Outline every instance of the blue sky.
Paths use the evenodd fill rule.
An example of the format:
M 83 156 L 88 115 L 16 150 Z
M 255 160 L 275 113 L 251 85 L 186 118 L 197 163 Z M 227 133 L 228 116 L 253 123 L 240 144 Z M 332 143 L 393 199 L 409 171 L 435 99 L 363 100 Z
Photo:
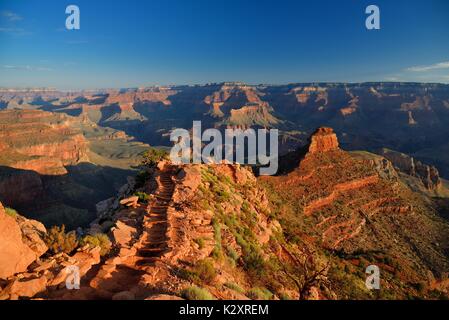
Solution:
M 241 81 L 254 84 L 261 83 L 280 84 L 294 82 L 329 81 L 355 82 L 364 81 L 392 81 L 449 82 L 449 0 L 412 1 L 408 0 L 381 1 L 347 0 L 312 1 L 216 0 L 153 1 L 135 0 L 70 0 L 0 0 L 0 86 L 50 86 L 66 89 L 146 86 L 158 84 L 189 84 L 228 81 Z M 381 11 L 381 30 L 369 31 L 365 28 L 365 8 L 370 4 L 377 4 Z M 65 30 L 65 7 L 71 4 L 79 5 L 81 13 L 81 30 Z

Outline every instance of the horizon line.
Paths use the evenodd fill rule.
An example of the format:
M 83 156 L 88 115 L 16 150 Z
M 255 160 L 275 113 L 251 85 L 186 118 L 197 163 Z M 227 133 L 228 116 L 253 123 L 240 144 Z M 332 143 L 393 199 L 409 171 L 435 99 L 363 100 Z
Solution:
M 0 91 L 9 90 L 20 90 L 27 91 L 31 90 L 38 91 L 50 91 L 69 92 L 92 91 L 119 90 L 138 90 L 150 88 L 172 87 L 189 87 L 202 86 L 225 85 L 241 85 L 254 87 L 265 86 L 278 86 L 301 85 L 307 84 L 308 85 L 340 85 L 385 84 L 401 84 L 440 85 L 447 86 L 449 83 L 439 82 L 429 82 L 407 81 L 364 81 L 360 82 L 344 81 L 307 81 L 283 83 L 247 83 L 239 81 L 223 81 L 221 82 L 210 82 L 190 84 L 159 84 L 138 86 L 110 87 L 87 88 L 71 89 L 63 89 L 51 86 L 46 87 L 30 86 L 14 86 L 8 87 L 4 86 L 0 86 Z

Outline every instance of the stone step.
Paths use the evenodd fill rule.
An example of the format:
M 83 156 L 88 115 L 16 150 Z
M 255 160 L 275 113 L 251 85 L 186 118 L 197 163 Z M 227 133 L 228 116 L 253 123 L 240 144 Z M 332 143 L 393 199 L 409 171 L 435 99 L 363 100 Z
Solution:
M 165 213 L 151 213 L 153 214 L 146 215 L 143 220 L 144 222 L 148 221 L 165 220 L 166 222 L 167 218 L 167 214 Z
M 167 239 L 164 232 L 163 234 L 154 235 L 148 236 L 147 237 L 144 241 L 144 243 L 157 243 L 166 242 L 167 240 Z
M 143 243 L 144 247 L 144 248 L 141 249 L 158 249 L 163 248 L 167 249 L 167 242 L 165 241 L 161 241 L 157 242 L 149 242 Z
M 160 259 L 159 257 L 143 257 L 137 261 L 136 264 L 138 266 L 150 266 L 152 265 Z
M 161 210 L 152 210 L 148 211 L 150 216 L 155 216 L 159 215 L 160 216 L 165 216 L 165 218 L 167 214 L 167 210 L 159 211 Z
M 154 212 L 150 211 L 146 216 L 147 217 L 151 217 L 158 218 L 156 217 L 166 218 L 167 216 L 166 212 Z
M 159 193 L 158 196 L 163 197 L 168 199 L 164 199 L 167 201 L 171 201 L 172 199 L 173 193 Z M 157 200 L 161 200 L 160 198 Z
M 167 220 L 165 219 L 161 220 L 149 221 L 144 221 L 144 226 L 147 227 L 151 227 L 157 224 L 162 224 L 167 223 Z
M 149 210 L 151 212 L 161 213 L 165 213 L 168 209 L 168 207 L 160 208 L 151 207 Z
M 157 249 L 142 249 L 138 251 L 138 256 L 141 257 L 148 258 L 155 257 L 159 257 L 168 250 L 166 249 L 168 248 L 159 248 Z
M 163 219 L 167 220 L 167 214 L 165 213 L 152 213 L 145 216 L 144 221 L 146 221 L 151 218 L 154 219 Z

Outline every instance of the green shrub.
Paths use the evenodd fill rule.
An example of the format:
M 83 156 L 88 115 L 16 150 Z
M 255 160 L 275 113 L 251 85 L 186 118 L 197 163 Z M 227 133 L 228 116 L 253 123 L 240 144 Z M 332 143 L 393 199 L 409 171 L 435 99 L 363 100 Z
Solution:
M 201 260 L 196 263 L 194 270 L 195 274 L 198 275 L 199 278 L 206 283 L 211 283 L 215 278 L 217 274 L 212 260 L 208 259 L 204 259 L 206 260 Z
M 198 243 L 199 249 L 203 249 L 205 245 L 205 240 L 202 238 L 196 238 L 198 239 L 194 239 L 194 241 L 197 245 Z
M 292 300 L 292 298 L 286 293 L 284 292 L 279 295 L 280 300 Z
M 184 268 L 179 268 L 176 273 L 179 278 L 192 282 L 197 283 L 201 283 L 201 280 L 195 272 Z
M 18 213 L 17 212 L 17 211 L 11 208 L 7 207 L 5 209 L 5 213 L 10 216 L 14 218 L 16 217 Z
M 186 299 L 189 300 L 215 300 L 214 298 L 206 289 L 200 288 L 196 286 L 192 286 L 187 288 L 186 288 L 181 292 L 181 296 Z
M 225 285 L 224 286 L 230 289 L 243 294 L 245 291 L 240 286 L 235 283 L 231 282 L 227 282 L 223 284 Z
M 262 274 L 265 268 L 265 263 L 262 255 L 256 250 L 246 251 L 243 258 L 245 263 L 245 269 L 255 274 L 260 275 Z
M 143 156 L 142 165 L 152 167 L 156 166 L 160 161 L 166 159 L 168 155 L 167 151 L 162 149 L 150 148 L 150 149 L 143 153 Z
M 60 227 L 54 225 L 47 233 L 44 238 L 44 240 L 50 251 L 56 254 L 62 252 L 69 254 L 75 250 L 78 246 L 78 240 L 75 232 L 73 231 L 66 233 L 65 230 L 65 224 Z
M 247 292 L 247 296 L 251 299 L 256 300 L 270 300 L 273 296 L 273 295 L 268 289 L 264 288 L 253 288 Z
M 232 247 L 228 246 L 226 247 L 226 251 L 227 253 L 229 258 L 230 258 L 234 261 L 236 262 L 239 258 L 239 255 Z
M 105 234 L 97 233 L 99 234 L 92 235 L 88 235 L 82 238 L 80 242 L 81 247 L 82 246 L 88 245 L 91 247 L 97 247 L 97 246 L 101 248 L 100 255 L 104 256 L 109 253 L 110 250 L 112 246 L 112 244 L 108 236 Z
M 226 202 L 230 200 L 231 196 L 226 190 L 220 189 L 216 186 L 214 186 L 212 190 L 215 193 L 216 199 L 219 202 Z
M 219 221 L 214 217 L 212 220 L 212 225 L 214 230 L 214 234 L 215 246 L 211 254 L 215 258 L 219 260 L 223 257 L 222 247 L 221 240 L 222 242 L 221 231 L 221 225 Z
M 135 192 L 133 195 L 138 197 L 140 202 L 147 203 L 149 201 L 150 197 L 147 193 L 143 192 Z

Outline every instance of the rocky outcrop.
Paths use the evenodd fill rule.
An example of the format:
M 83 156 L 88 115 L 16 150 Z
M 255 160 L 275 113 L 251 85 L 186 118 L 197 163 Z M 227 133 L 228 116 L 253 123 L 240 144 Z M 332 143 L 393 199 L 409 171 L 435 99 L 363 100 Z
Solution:
M 349 191 L 354 190 L 361 189 L 371 184 L 375 184 L 380 180 L 377 174 L 341 183 L 334 185 L 333 190 L 329 195 L 316 199 L 307 204 L 304 208 L 304 212 L 307 216 L 311 214 L 316 210 L 322 207 L 330 204 L 337 199 L 340 193 Z
M 59 253 L 42 260 L 36 260 L 33 264 L 29 266 L 27 272 L 19 273 L 9 278 L 4 289 L 0 291 L 0 296 L 4 299 L 16 300 L 19 299 L 36 298 L 36 294 L 40 297 L 52 298 L 53 292 L 61 288 L 64 294 L 57 293 L 59 299 L 65 299 L 68 294 L 70 298 L 77 298 L 70 295 L 71 291 L 66 288 L 66 281 L 69 275 L 73 273 L 74 267 L 79 271 L 80 279 L 83 279 L 93 266 L 100 262 L 100 247 L 92 247 L 86 246 L 79 249 L 71 256 L 64 253 Z
M 339 143 L 336 135 L 331 128 L 319 128 L 310 138 L 310 142 L 305 155 L 301 160 L 298 167 L 286 176 L 282 176 L 273 179 L 279 180 L 276 184 L 282 188 L 287 188 L 289 194 L 294 194 L 300 202 L 304 216 L 316 218 L 318 222 L 316 226 L 319 231 L 319 236 L 324 246 L 333 249 L 353 250 L 351 243 L 366 232 L 367 217 L 388 213 L 405 214 L 411 212 L 411 208 L 407 201 L 399 197 L 397 187 L 397 176 L 389 161 L 379 156 L 372 157 L 363 152 L 351 154 L 339 149 Z M 380 198 L 382 194 L 388 195 L 386 199 Z
M 325 152 L 338 149 L 339 145 L 337 137 L 332 128 L 322 127 L 314 132 L 310 139 L 310 143 L 307 151 L 311 154 L 316 153 Z
M 204 103 L 210 106 L 209 114 L 215 118 L 224 118 L 220 123 L 231 127 L 246 128 L 253 126 L 270 127 L 280 122 L 272 113 L 273 110 L 269 104 L 261 99 L 260 94 L 255 88 L 243 84 L 235 83 L 225 83 L 219 90 L 204 98 Z
M 403 181 L 405 174 L 398 174 L 388 157 L 376 155 L 363 151 L 347 152 L 338 148 L 337 138 L 330 129 L 319 129 L 310 139 L 311 143 L 297 166 L 286 175 L 258 178 L 269 182 L 270 188 L 276 195 L 275 206 L 282 207 L 281 217 L 285 217 L 289 222 L 300 221 L 306 225 L 299 230 L 292 228 L 287 233 L 298 237 L 304 242 L 319 245 L 344 257 L 353 257 L 374 252 L 383 252 L 392 262 L 384 263 L 382 259 L 371 256 L 367 259 L 371 265 L 380 262 L 389 265 L 382 268 L 401 281 L 401 287 L 405 282 L 427 281 L 427 275 L 431 272 L 439 274 L 448 268 L 449 262 L 444 256 L 445 245 L 439 245 L 440 249 L 432 244 L 436 242 L 446 243 L 448 226 L 445 222 L 435 220 L 432 212 L 436 214 L 436 210 L 429 208 L 430 199 L 421 192 L 415 192 Z M 405 157 L 401 157 L 409 172 L 422 177 L 428 177 L 427 182 L 434 173 L 431 169 Z M 289 224 L 283 224 L 284 231 L 289 229 Z M 402 269 L 400 277 L 396 274 Z M 397 292 L 404 289 L 396 287 Z
M 0 279 L 9 277 L 17 273 L 25 271 L 29 265 L 47 251 L 47 248 L 41 237 L 46 233 L 45 227 L 40 223 L 36 221 L 26 219 L 13 212 L 12 216 L 7 214 L 0 202 Z
M 65 166 L 71 165 L 75 165 L 80 162 L 88 159 L 87 152 L 87 142 L 81 132 L 73 128 L 68 117 L 62 114 L 57 114 L 34 110 L 13 110 L 0 112 L 0 140 L 2 141 L 3 151 L 0 157 L 0 165 L 18 169 L 32 170 L 40 174 L 49 175 L 59 175 L 67 173 Z
M 392 162 L 395 167 L 400 171 L 405 173 L 411 176 L 419 178 L 425 187 L 430 191 L 437 190 L 442 184 L 439 174 L 438 170 L 434 166 L 426 165 L 410 156 L 406 155 L 406 154 L 384 148 L 380 150 L 380 154 Z

